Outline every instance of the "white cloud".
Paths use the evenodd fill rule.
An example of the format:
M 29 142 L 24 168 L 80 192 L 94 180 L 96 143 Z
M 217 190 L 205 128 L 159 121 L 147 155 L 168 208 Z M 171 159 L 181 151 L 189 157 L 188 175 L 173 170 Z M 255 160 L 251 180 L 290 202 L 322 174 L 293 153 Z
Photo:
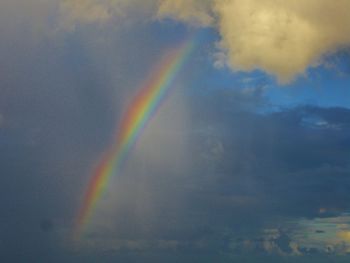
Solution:
M 215 9 L 219 18 L 218 28 L 222 37 L 220 44 L 227 54 L 227 62 L 233 69 L 242 70 L 252 70 L 258 68 L 276 75 L 280 81 L 285 82 L 290 80 L 296 75 L 303 73 L 308 67 L 319 64 L 325 54 L 335 51 L 343 46 L 350 44 L 350 18 L 344 10 L 350 10 L 350 1 L 345 1 L 313 0 L 306 1 L 256 0 L 246 0 L 242 1 L 234 0 L 216 0 Z

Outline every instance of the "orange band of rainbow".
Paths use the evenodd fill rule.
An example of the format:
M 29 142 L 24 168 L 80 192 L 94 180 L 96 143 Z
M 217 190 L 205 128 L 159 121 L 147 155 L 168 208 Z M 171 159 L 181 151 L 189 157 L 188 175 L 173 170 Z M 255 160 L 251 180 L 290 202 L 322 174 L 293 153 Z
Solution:
M 97 203 L 109 182 L 110 177 L 118 173 L 133 146 L 136 142 L 137 138 L 155 113 L 160 104 L 171 87 L 174 80 L 185 63 L 189 56 L 195 45 L 195 39 L 191 39 L 178 48 L 171 51 L 165 56 L 155 69 L 147 82 L 139 91 L 128 106 L 121 119 L 114 143 L 111 149 L 105 155 L 94 172 L 84 196 L 83 203 L 78 214 L 74 231 L 75 238 L 79 238 L 89 222 Z

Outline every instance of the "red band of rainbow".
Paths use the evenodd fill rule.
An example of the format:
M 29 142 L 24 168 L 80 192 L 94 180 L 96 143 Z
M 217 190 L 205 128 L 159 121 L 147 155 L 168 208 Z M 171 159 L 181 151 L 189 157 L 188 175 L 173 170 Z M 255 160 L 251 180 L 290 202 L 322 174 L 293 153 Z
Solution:
M 130 151 L 135 144 L 142 131 L 155 113 L 160 104 L 171 87 L 174 80 L 185 63 L 195 46 L 195 39 L 193 38 L 184 43 L 178 48 L 170 51 L 161 61 L 152 73 L 146 84 L 142 86 L 139 91 L 128 106 L 121 119 L 114 143 L 111 149 L 105 155 L 94 172 L 84 196 L 83 203 L 78 214 L 74 231 L 75 238 L 79 238 L 85 229 L 102 194 L 105 190 L 108 184 L 110 177 L 117 174 L 128 156 Z

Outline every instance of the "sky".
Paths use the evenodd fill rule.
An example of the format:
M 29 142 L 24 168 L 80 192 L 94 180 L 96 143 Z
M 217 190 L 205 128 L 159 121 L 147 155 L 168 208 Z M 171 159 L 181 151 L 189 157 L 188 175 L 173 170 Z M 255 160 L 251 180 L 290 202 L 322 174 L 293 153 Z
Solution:
M 349 0 L 155 0 L 1 0 L 0 6 L 0 259 L 4 262 L 262 262 L 347 262 L 350 251 L 350 99 L 350 18 L 347 13 L 350 7 Z M 124 117 L 137 108 L 133 102 L 148 81 L 166 76 L 162 72 L 168 69 L 167 58 L 193 41 L 193 47 L 168 77 L 167 94 L 161 98 L 145 123 L 127 150 L 122 165 L 109 174 L 94 206 L 90 202 L 91 213 L 76 237 L 77 222 L 97 167 L 111 150 L 116 156 Z

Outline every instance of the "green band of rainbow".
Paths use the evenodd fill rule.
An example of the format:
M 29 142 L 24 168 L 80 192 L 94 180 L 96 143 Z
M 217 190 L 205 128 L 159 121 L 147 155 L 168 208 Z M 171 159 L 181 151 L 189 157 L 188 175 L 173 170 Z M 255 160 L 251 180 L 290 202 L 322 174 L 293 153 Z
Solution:
M 171 87 L 174 80 L 185 63 L 193 50 L 196 42 L 193 37 L 178 48 L 173 50 L 167 54 L 154 70 L 150 78 L 147 82 L 139 91 L 128 106 L 121 119 L 116 138 L 112 147 L 105 155 L 95 171 L 89 183 L 84 197 L 83 204 L 79 211 L 74 232 L 75 238 L 80 237 L 89 222 L 97 203 L 109 182 L 110 177 L 118 173 L 129 154 L 130 151 L 137 141 L 137 138 L 155 113 L 160 104 Z

